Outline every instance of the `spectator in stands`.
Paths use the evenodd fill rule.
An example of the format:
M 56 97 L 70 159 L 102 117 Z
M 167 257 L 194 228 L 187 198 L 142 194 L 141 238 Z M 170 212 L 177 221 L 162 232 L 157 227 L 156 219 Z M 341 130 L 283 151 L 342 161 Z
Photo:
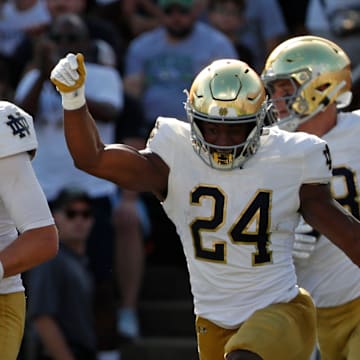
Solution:
M 47 10 L 45 3 L 41 0 L 19 0 L 15 1 L 1 1 L 0 8 L 0 54 L 9 60 L 11 64 L 10 79 L 13 87 L 15 87 L 23 69 L 24 63 L 22 58 L 18 56 L 18 48 L 24 46 L 23 43 L 27 46 L 40 34 L 46 29 L 50 22 L 51 18 Z
M 239 22 L 237 33 L 238 41 L 244 46 L 249 49 L 253 57 L 252 67 L 257 71 L 261 71 L 263 67 L 266 55 L 278 44 L 288 36 L 289 32 L 286 25 L 282 10 L 277 0 L 244 0 L 245 4 L 244 9 L 245 13 L 243 17 L 243 21 Z M 205 0 L 206 7 L 203 10 L 203 20 L 209 22 L 208 14 L 209 6 L 211 0 Z
M 161 25 L 161 21 L 162 13 L 161 9 L 158 5 L 156 0 L 123 0 L 122 3 L 122 9 L 124 14 L 128 20 L 128 25 L 130 32 L 131 37 L 134 38 L 144 32 L 152 30 Z
M 245 0 L 209 0 L 208 9 L 208 19 L 210 24 L 225 34 L 233 43 L 238 53 L 238 57 L 249 64 L 254 64 L 254 57 L 250 49 L 242 44 L 238 34 L 239 26 L 245 22 Z
M 287 0 L 279 0 L 279 4 L 282 10 L 282 11 L 286 25 L 291 36 L 302 35 L 307 34 L 308 31 L 305 25 L 305 21 L 307 8 L 309 0 L 298 0 L 295 2 L 290 2 Z
M 72 160 L 67 150 L 63 135 L 61 98 L 49 80 L 50 69 L 57 60 L 67 52 L 81 49 L 90 55 L 87 70 L 89 81 L 86 91 L 86 95 L 96 115 L 101 133 L 110 142 L 114 140 L 116 122 L 123 106 L 123 94 L 121 77 L 115 68 L 96 63 L 96 57 L 92 46 L 93 42 L 89 39 L 87 28 L 81 18 L 75 14 L 66 14 L 57 16 L 45 37 L 39 41 L 36 47 L 36 52 L 31 68 L 21 79 L 15 93 L 15 101 L 34 116 L 39 144 L 39 149 L 34 166 L 49 203 L 53 202 L 62 188 L 71 185 L 84 187 L 91 197 L 95 205 L 95 223 L 88 242 L 87 252 L 89 259 L 89 264 L 95 280 L 95 295 L 96 327 L 100 349 L 111 349 L 117 346 L 115 325 L 116 309 L 116 300 L 114 290 L 113 266 L 114 258 L 114 230 L 111 222 L 112 212 L 117 200 L 117 187 L 109 182 L 97 179 L 74 168 Z M 103 86 L 99 87 L 99 79 L 103 82 Z
M 130 43 L 126 56 L 126 63 L 124 79 L 125 91 L 141 100 L 146 111 L 146 120 L 149 129 L 153 127 L 156 116 L 161 115 L 175 117 L 186 121 L 183 103 L 186 97 L 183 91 L 188 88 L 195 74 L 205 65 L 213 60 L 224 57 L 231 58 L 237 58 L 237 53 L 232 43 L 224 34 L 210 26 L 199 21 L 193 12 L 194 4 L 192 0 L 160 0 L 159 4 L 164 12 L 161 26 L 152 31 L 146 32 L 136 38 Z
M 124 43 L 121 34 L 110 23 L 105 21 L 98 16 L 89 13 L 89 0 L 45 0 L 47 5 L 48 10 L 53 20 L 60 15 L 68 14 L 69 13 L 76 14 L 83 19 L 88 29 L 90 38 L 97 43 L 99 50 L 99 55 L 102 60 L 101 62 L 114 66 L 119 70 L 121 70 L 123 61 Z
M 254 55 L 255 59 L 253 66 L 259 71 L 262 70 L 266 55 L 277 45 L 289 35 L 288 31 L 282 11 L 277 0 L 245 0 L 245 20 L 246 20 L 239 30 L 239 35 L 241 42 L 251 50 Z
M 360 64 L 360 2 L 357 0 L 309 0 L 306 16 L 306 26 L 310 34 L 324 37 L 335 42 L 337 44 L 350 56 L 353 69 Z M 346 11 L 343 12 L 342 9 L 347 10 L 351 10 L 355 12 L 355 16 L 354 20 L 358 19 L 354 24 L 354 31 L 342 35 L 340 31 L 338 33 L 335 29 L 345 21 L 346 25 Z M 351 23 L 352 19 L 349 19 L 347 23 Z M 334 17 L 338 15 L 338 19 Z
M 0 99 L 11 102 L 13 101 L 14 89 L 14 85 L 12 81 L 12 64 L 10 59 L 5 56 L 0 55 Z
M 39 341 L 35 357 L 38 360 L 60 359 L 65 360 L 96 360 L 96 337 L 94 323 L 93 301 L 94 293 L 92 276 L 87 267 L 86 248 L 86 243 L 94 222 L 91 198 L 86 192 L 79 188 L 63 188 L 52 205 L 52 212 L 59 232 L 60 248 L 57 257 L 31 270 L 27 275 L 28 315 L 29 322 L 34 331 L 34 342 L 38 337 Z

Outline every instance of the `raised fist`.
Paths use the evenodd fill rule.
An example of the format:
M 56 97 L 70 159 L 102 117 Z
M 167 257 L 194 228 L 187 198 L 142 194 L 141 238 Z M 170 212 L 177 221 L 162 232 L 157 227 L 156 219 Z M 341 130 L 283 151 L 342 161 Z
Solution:
M 67 93 L 72 92 L 78 89 L 84 85 L 86 76 L 86 70 L 84 62 L 84 56 L 80 53 L 76 54 L 69 53 L 66 57 L 62 58 L 53 69 L 51 72 L 50 79 L 51 81 L 57 88 L 61 93 Z

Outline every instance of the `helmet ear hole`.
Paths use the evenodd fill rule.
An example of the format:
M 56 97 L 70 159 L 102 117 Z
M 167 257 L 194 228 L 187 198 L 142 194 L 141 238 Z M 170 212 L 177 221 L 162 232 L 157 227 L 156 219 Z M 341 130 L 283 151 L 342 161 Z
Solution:
M 320 92 L 320 93 L 324 92 L 328 87 L 329 89 L 330 83 L 326 83 L 324 84 L 323 84 L 317 87 L 316 90 Z

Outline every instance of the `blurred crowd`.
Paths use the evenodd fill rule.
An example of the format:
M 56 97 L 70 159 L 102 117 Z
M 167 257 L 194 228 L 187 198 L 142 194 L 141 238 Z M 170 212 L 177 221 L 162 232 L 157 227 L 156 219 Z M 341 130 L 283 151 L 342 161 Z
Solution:
M 58 203 L 65 188 L 81 188 L 87 195 L 82 200 L 83 209 L 65 208 L 65 220 L 87 222 L 83 232 L 87 238 L 81 255 L 86 261 L 87 272 L 81 275 L 85 280 L 94 283 L 80 294 L 94 305 L 94 334 L 90 333 L 86 343 L 93 335 L 96 339 L 97 348 L 85 350 L 100 352 L 117 349 L 120 340 L 134 340 L 142 334 L 137 309 L 143 274 L 147 261 L 163 261 L 161 243 L 166 235 L 172 250 L 165 256 L 182 265 L 184 261 L 175 232 L 156 200 L 150 194 L 139 194 L 119 189 L 113 184 L 81 172 L 74 167 L 63 136 L 61 98 L 49 80 L 50 72 L 59 59 L 69 52 L 84 54 L 88 71 L 86 93 L 89 108 L 97 121 L 104 142 L 121 141 L 140 149 L 144 147 L 148 135 L 158 115 L 186 120 L 184 105 L 187 90 L 198 71 L 213 60 L 221 58 L 240 58 L 261 73 L 267 55 L 279 43 L 292 36 L 310 34 L 323 36 L 333 40 L 346 50 L 352 61 L 354 80 L 354 98 L 352 106 L 357 108 L 360 71 L 360 34 L 344 38 L 332 32 L 329 25 L 330 15 L 347 0 L 301 0 L 294 2 L 283 0 L 0 0 L 0 99 L 13 102 L 33 116 L 39 143 L 39 148 L 33 164 L 48 201 L 55 214 L 64 209 Z M 24 360 L 40 358 L 29 356 L 40 348 L 34 342 L 46 344 L 46 329 L 41 317 L 57 309 L 39 307 L 35 300 L 29 315 L 22 356 Z M 24 274 L 29 293 L 34 292 L 42 276 L 38 268 L 36 273 Z M 45 268 L 47 287 L 55 286 L 48 277 L 51 272 Z M 53 359 L 48 348 L 42 359 Z M 60 227 L 64 226 L 61 216 L 55 215 Z M 62 307 L 60 314 L 64 315 L 67 310 Z M 71 291 L 80 291 L 75 285 Z

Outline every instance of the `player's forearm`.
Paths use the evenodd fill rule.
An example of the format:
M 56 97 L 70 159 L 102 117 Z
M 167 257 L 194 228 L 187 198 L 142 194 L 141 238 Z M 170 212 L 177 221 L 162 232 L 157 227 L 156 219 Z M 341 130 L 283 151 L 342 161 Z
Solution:
M 29 230 L 20 235 L 18 238 L 7 247 L 0 252 L 0 260 L 4 269 L 4 277 L 6 277 L 18 274 L 28 270 L 52 258 L 57 254 L 58 246 L 58 235 L 55 225 L 51 225 L 45 227 Z
M 97 160 L 104 148 L 104 145 L 101 140 L 94 120 L 92 116 L 89 112 L 86 105 L 78 109 L 70 111 L 64 109 L 64 129 L 67 145 L 75 164 L 75 166 L 84 171 L 90 172 L 97 162 Z

